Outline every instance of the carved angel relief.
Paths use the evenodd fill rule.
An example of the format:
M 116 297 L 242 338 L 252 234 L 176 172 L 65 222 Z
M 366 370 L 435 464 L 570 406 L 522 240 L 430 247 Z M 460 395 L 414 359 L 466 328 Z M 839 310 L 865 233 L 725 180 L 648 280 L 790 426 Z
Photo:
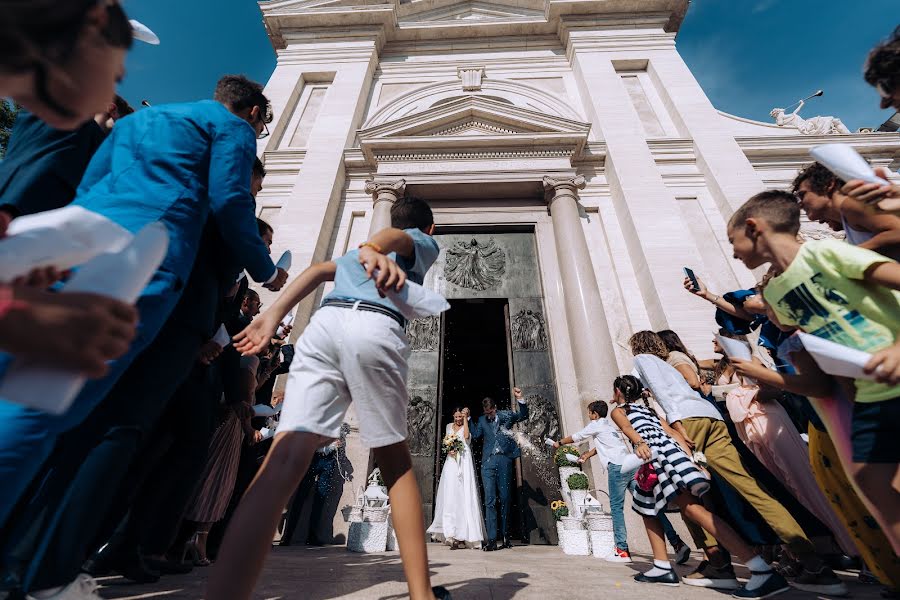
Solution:
M 440 322 L 438 316 L 430 316 L 425 318 L 415 319 L 409 322 L 407 326 L 407 334 L 410 346 L 412 352 L 421 351 L 437 351 L 439 342 Z
M 548 348 L 546 333 L 543 316 L 540 312 L 522 309 L 511 318 L 511 330 L 514 350 L 533 350 L 544 351 Z
M 461 287 L 481 291 L 499 285 L 505 272 L 506 262 L 506 257 L 503 251 L 496 243 L 494 239 L 490 239 L 485 243 L 480 242 L 475 237 L 469 242 L 458 242 L 448 250 L 444 270 L 444 276 L 446 280 Z

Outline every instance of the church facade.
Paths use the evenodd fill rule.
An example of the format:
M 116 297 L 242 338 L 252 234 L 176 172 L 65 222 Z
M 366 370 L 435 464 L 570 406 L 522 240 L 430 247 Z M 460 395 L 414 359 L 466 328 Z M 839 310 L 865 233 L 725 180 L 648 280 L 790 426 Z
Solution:
M 627 340 L 635 330 L 675 329 L 697 354 L 711 356 L 713 309 L 682 289 L 683 267 L 691 267 L 715 292 L 750 287 L 756 278 L 732 258 L 724 227 L 729 215 L 751 195 L 768 187 L 786 187 L 815 144 L 837 140 L 854 145 L 875 165 L 897 167 L 900 145 L 896 135 L 884 133 L 807 135 L 798 129 L 726 115 L 713 106 L 677 51 L 676 34 L 688 8 L 688 0 L 275 0 L 259 3 L 279 61 L 265 90 L 276 112 L 270 135 L 258 147 L 269 174 L 258 200 L 260 216 L 275 227 L 274 255 L 292 249 L 295 274 L 310 263 L 338 257 L 390 223 L 390 203 L 407 192 L 427 200 L 434 209 L 441 254 L 426 283 L 450 299 L 453 308 L 440 318 L 411 323 L 410 440 L 429 519 L 441 459 L 437 447 L 454 405 L 469 405 L 478 416 L 481 397 L 493 394 L 506 402 L 513 384 L 523 388 L 533 415 L 517 434 L 525 451 L 516 475 L 517 533 L 533 543 L 556 541 L 548 504 L 559 497 L 543 438 L 573 433 L 585 424 L 587 401 L 610 399 L 612 378 L 631 371 Z M 370 466 L 368 453 L 357 443 L 358 424 L 352 414 L 347 451 L 354 473 L 339 505 L 351 504 Z M 294 329 L 300 332 L 321 299 L 321 293 L 299 307 Z M 339 512 L 335 529 L 347 531 Z M 606 488 L 601 474 L 592 487 Z M 810 225 L 810 235 L 827 235 Z

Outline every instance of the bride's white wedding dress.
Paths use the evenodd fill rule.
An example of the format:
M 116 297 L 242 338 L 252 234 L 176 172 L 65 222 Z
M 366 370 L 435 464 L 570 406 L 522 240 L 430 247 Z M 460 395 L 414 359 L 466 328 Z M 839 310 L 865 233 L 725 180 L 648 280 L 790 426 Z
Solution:
M 460 428 L 455 434 L 464 441 L 465 449 L 460 456 L 446 458 L 441 475 L 435 503 L 435 518 L 428 531 L 434 539 L 449 544 L 457 541 L 466 543 L 469 547 L 480 548 L 485 536 L 484 526 L 471 449 L 463 434 L 464 428 Z M 452 422 L 446 428 L 446 435 L 454 434 Z

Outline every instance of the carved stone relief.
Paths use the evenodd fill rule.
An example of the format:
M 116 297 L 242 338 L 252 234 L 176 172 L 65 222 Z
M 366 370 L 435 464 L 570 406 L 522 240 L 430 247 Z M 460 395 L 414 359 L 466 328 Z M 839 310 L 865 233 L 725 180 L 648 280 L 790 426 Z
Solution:
M 558 482 L 558 476 L 552 458 L 553 449 L 548 447 L 544 442 L 547 438 L 560 439 L 560 427 L 558 415 L 553 402 L 539 394 L 527 394 L 526 399 L 530 413 L 524 428 L 524 433 L 528 440 L 527 444 L 520 444 L 523 454 L 530 459 L 530 468 L 534 470 L 540 480 L 545 484 L 552 487 Z
M 431 316 L 413 320 L 408 323 L 406 331 L 410 346 L 412 352 L 422 352 L 437 351 L 440 337 L 440 323 L 439 316 Z
M 469 242 L 459 241 L 452 247 L 448 249 L 444 269 L 444 276 L 447 281 L 461 287 L 481 291 L 494 287 L 500 284 L 506 269 L 506 256 L 502 249 L 498 246 L 493 238 L 480 242 L 475 237 Z
M 512 338 L 514 350 L 525 350 L 544 351 L 548 349 L 547 338 L 543 316 L 540 312 L 524 309 L 513 315 L 511 320 Z
M 434 456 L 434 434 L 435 408 L 435 389 L 428 387 L 409 389 L 409 402 L 407 413 L 409 434 L 408 439 L 411 454 L 421 456 Z

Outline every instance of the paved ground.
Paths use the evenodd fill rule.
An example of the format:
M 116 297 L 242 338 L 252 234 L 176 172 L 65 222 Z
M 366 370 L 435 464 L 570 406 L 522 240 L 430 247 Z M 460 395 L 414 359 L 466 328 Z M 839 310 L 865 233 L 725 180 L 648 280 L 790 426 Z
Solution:
M 647 569 L 647 558 L 639 558 L 631 565 L 610 564 L 591 557 L 567 557 L 556 547 L 525 546 L 493 553 L 470 550 L 451 551 L 443 546 L 429 545 L 433 583 L 448 586 L 456 599 L 505 600 L 539 599 L 594 600 L 611 596 L 617 599 L 642 600 L 661 598 L 668 600 L 726 600 L 729 595 L 682 585 L 676 588 L 649 586 L 631 581 L 635 571 Z M 262 600 L 291 599 L 317 600 L 336 599 L 376 599 L 391 600 L 404 598 L 406 590 L 398 554 L 364 555 L 349 553 L 343 548 L 275 547 L 254 598 Z M 191 575 L 165 578 L 155 585 L 134 586 L 119 578 L 104 578 L 102 594 L 106 598 L 122 600 L 157 598 L 164 600 L 201 600 L 208 569 L 197 568 Z M 859 585 L 849 573 L 846 578 L 854 600 L 880 600 L 879 587 Z M 814 595 L 792 591 L 779 596 L 779 600 L 814 600 Z M 678 567 L 682 573 L 687 573 L 690 567 Z

